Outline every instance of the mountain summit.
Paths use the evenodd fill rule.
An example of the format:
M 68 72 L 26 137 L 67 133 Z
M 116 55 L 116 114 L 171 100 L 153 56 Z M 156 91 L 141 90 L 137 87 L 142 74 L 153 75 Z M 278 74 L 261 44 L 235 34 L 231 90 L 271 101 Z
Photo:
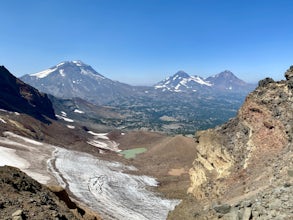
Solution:
M 237 89 L 247 86 L 247 83 L 240 79 L 235 76 L 231 71 L 226 70 L 222 72 L 213 76 L 207 78 L 206 80 L 214 85 L 214 87 L 219 88 L 217 89 L 225 90 L 229 89 L 230 90 Z
M 68 77 L 74 78 L 76 74 L 78 72 L 84 75 L 87 75 L 93 78 L 100 79 L 104 79 L 105 77 L 98 73 L 90 66 L 86 64 L 81 61 L 67 61 L 59 63 L 55 66 L 43 71 L 28 75 L 31 77 L 35 77 L 38 79 L 46 78 L 51 77 L 58 77 L 58 75 L 63 76 L 61 77 L 66 77 L 66 73 L 70 73 Z
M 81 61 L 66 61 L 58 64 L 50 68 L 37 73 L 32 74 L 28 74 L 20 78 L 23 80 L 23 81 L 37 88 L 42 91 L 53 95 L 57 97 L 64 98 L 69 98 L 78 97 L 98 104 L 105 103 L 110 100 L 112 100 L 116 97 L 122 94 L 126 96 L 132 92 L 131 86 L 115 81 L 110 80 L 97 72 L 91 66 L 86 64 Z
M 193 91 L 194 92 L 198 90 L 199 88 L 203 88 L 211 86 L 211 84 L 202 78 L 198 76 L 191 76 L 186 73 L 187 72 L 181 71 L 179 71 L 170 77 L 168 77 L 164 80 L 161 81 L 155 85 L 155 89 L 161 89 L 162 91 L 181 92 Z

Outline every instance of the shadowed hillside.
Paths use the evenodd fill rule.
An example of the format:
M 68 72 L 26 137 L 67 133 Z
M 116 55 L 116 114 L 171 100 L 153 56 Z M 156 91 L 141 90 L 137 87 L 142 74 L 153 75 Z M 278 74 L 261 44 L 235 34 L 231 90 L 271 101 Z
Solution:
M 2 109 L 10 111 L 14 111 L 20 113 L 24 113 L 34 117 L 35 118 L 44 122 L 49 123 L 49 121 L 45 118 L 56 119 L 53 107 L 51 102 L 48 98 L 46 94 L 41 93 L 36 89 L 24 83 L 20 80 L 13 76 L 4 66 L 0 66 L 0 109 Z

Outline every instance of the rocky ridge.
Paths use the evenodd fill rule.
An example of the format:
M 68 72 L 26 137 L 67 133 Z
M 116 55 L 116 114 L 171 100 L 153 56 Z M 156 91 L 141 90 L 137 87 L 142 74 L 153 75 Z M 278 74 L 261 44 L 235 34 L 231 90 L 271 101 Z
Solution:
M 40 92 L 36 89 L 26 84 L 11 74 L 4 66 L 0 66 L 0 109 L 2 109 L 10 111 L 14 111 L 20 113 L 24 113 L 44 122 L 48 122 L 49 121 L 45 118 L 56 119 L 54 111 L 51 101 L 50 101 L 46 94 Z
M 198 132 L 196 136 L 197 148 L 196 158 L 190 171 L 191 184 L 188 191 L 193 196 L 178 206 L 177 210 L 168 217 L 175 220 L 179 213 L 189 219 L 293 219 L 292 204 L 292 190 L 293 180 L 292 176 L 293 164 L 293 140 L 293 66 L 285 74 L 286 80 L 276 82 L 269 78 L 260 81 L 258 88 L 247 97 L 237 116 L 225 124 L 214 129 Z

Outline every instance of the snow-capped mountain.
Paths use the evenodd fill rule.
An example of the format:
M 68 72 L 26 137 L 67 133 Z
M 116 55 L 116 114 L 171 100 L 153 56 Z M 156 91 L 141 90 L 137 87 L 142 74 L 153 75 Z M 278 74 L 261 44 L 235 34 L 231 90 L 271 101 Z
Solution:
M 110 80 L 97 72 L 91 66 L 84 63 L 80 61 L 66 61 L 60 63 L 57 65 L 50 68 L 37 73 L 32 74 L 28 74 L 20 78 L 23 80 L 23 81 L 39 89 L 40 91 L 51 94 L 57 97 L 65 98 L 69 98 L 78 97 L 96 103 L 103 104 L 112 99 L 118 96 L 122 95 L 126 96 L 131 94 L 133 89 L 131 86 L 115 81 Z
M 165 80 L 161 81 L 154 86 L 155 88 L 163 91 L 180 92 L 192 91 L 194 92 L 201 88 L 205 88 L 213 85 L 209 82 L 204 80 L 202 77 L 198 76 L 191 76 L 186 73 L 187 72 L 182 71 L 178 71 L 177 73 L 170 77 L 167 77 Z
M 187 72 L 181 71 L 178 72 L 172 76 L 168 77 L 165 79 L 154 85 L 155 89 L 163 92 L 167 91 L 174 92 L 182 92 L 215 91 L 234 91 L 247 90 L 251 90 L 253 86 L 236 77 L 231 71 L 226 70 L 218 74 L 209 77 L 205 79 L 205 78 L 198 76 L 191 76 L 186 73 Z

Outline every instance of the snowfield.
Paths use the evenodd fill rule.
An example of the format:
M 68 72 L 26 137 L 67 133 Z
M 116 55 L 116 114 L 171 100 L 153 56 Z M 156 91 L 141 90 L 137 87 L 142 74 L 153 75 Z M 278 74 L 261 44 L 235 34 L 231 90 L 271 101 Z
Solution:
M 140 220 L 150 219 L 155 220 L 166 219 L 168 212 L 173 209 L 180 202 L 177 200 L 171 200 L 163 199 L 154 193 L 145 188 L 157 186 L 156 179 L 146 176 L 141 176 L 126 174 L 124 171 L 136 169 L 133 167 L 126 166 L 117 162 L 109 162 L 97 159 L 90 155 L 85 153 L 77 152 L 59 148 L 55 152 L 55 167 L 60 172 L 55 172 L 57 179 L 65 180 L 68 185 L 70 191 L 80 200 L 94 210 L 98 210 L 103 215 L 104 219 L 117 219 Z
M 33 178 L 40 182 L 44 184 L 55 182 L 52 178 L 53 177 L 47 170 L 47 160 L 51 158 L 55 147 L 27 138 L 17 135 L 11 132 L 3 132 L 4 137 L 0 137 L 0 166 L 8 165 L 17 167 L 26 173 Z
M 56 68 L 51 68 L 37 73 L 31 74 L 30 75 L 30 76 L 34 76 L 38 78 L 44 78 L 48 76 L 50 74 L 56 70 L 58 69 Z
M 70 190 L 77 200 L 87 205 L 92 209 L 100 213 L 104 219 L 117 220 L 117 219 L 138 220 L 160 220 L 166 219 L 168 212 L 174 208 L 181 201 L 164 199 L 155 193 L 150 191 L 148 187 L 156 187 L 158 183 L 154 178 L 146 176 L 141 176 L 128 174 L 125 172 L 137 170 L 131 166 L 126 166 L 120 163 L 100 160 L 89 154 L 65 149 L 40 142 L 9 132 L 4 132 L 2 137 L 0 137 L 0 166 L 8 165 L 17 167 L 38 181 L 44 184 L 54 184 L 59 183 L 61 186 Z M 100 136 L 105 136 L 105 134 L 99 134 Z

